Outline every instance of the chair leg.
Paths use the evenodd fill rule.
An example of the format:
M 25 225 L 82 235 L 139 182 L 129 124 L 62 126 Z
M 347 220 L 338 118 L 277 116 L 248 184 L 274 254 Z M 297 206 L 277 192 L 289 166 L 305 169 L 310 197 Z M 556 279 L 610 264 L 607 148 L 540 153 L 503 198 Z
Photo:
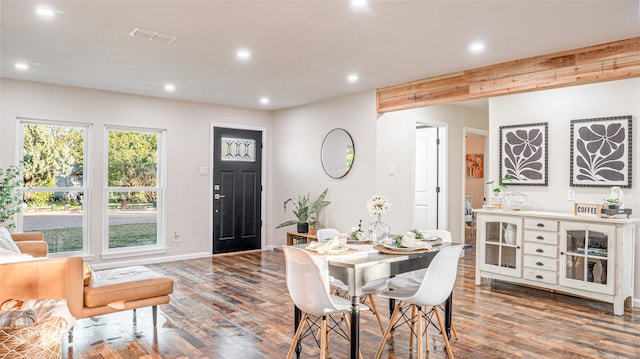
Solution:
M 371 307 L 375 315 L 381 331 L 381 333 L 384 333 L 384 328 L 382 324 L 381 318 L 378 312 L 377 308 L 375 304 L 374 298 L 372 294 L 368 294 L 367 297 L 368 298 L 371 305 Z
M 392 313 L 388 326 L 383 335 L 383 337 L 376 355 L 375 359 L 379 359 L 381 355 L 385 345 L 394 323 L 398 315 L 400 307 L 401 307 L 402 303 L 401 301 L 398 301 Z
M 441 329 L 441 331 L 445 345 L 447 353 L 450 359 L 454 358 L 450 345 L 446 332 L 443 321 L 438 310 L 434 310 L 436 316 L 438 321 L 439 326 Z
M 136 309 L 133 309 L 133 324 L 137 324 L 137 322 Z
M 428 310 L 427 312 L 427 307 L 423 307 L 424 311 L 423 310 L 424 315 L 425 329 L 425 341 L 426 351 L 428 354 L 429 350 L 429 324 L 430 324 L 429 320 L 427 316 Z
M 296 345 L 301 335 L 303 328 L 308 316 L 306 313 L 303 313 L 297 329 L 296 330 L 293 340 L 288 353 L 286 359 L 291 359 L 295 350 Z
M 322 318 L 321 331 L 320 352 L 320 359 L 326 359 L 327 341 L 327 316 L 323 314 Z
M 409 346 L 411 351 L 413 351 L 414 345 L 414 336 L 416 332 L 415 329 L 416 320 L 415 322 L 416 314 L 416 307 L 415 305 L 411 305 L 411 320 L 410 331 L 411 329 L 410 336 L 410 342 Z
M 417 310 L 418 319 L 417 320 L 417 329 L 416 333 L 417 337 L 417 349 L 418 353 L 417 358 L 419 359 L 423 359 L 422 350 L 423 345 L 422 328 L 422 308 L 419 306 L 415 306 L 414 304 L 414 306 Z
M 455 339 L 457 340 L 459 339 L 457 331 L 455 328 L 453 321 L 451 323 L 451 330 L 453 334 Z M 444 307 L 442 306 L 437 306 L 437 309 L 439 309 L 443 311 L 444 313 Z
M 456 340 L 460 339 L 459 338 L 453 322 L 451 322 L 451 330 Z

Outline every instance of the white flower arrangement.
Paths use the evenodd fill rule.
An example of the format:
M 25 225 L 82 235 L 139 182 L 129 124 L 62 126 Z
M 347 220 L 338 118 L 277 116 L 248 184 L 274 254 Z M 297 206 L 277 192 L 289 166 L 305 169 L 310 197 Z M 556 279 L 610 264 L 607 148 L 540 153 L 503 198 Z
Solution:
M 370 216 L 374 217 L 378 220 L 380 220 L 381 216 L 386 214 L 388 210 L 391 205 L 383 196 L 376 194 L 367 202 L 367 209 Z

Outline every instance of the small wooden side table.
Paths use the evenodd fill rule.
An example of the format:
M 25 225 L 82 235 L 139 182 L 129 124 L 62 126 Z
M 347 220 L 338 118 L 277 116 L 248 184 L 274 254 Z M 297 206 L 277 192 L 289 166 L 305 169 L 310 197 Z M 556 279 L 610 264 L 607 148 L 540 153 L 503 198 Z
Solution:
M 305 233 L 291 232 L 287 232 L 286 235 L 286 244 L 289 245 L 301 244 L 308 243 L 312 241 L 317 241 L 317 237 L 315 234 Z

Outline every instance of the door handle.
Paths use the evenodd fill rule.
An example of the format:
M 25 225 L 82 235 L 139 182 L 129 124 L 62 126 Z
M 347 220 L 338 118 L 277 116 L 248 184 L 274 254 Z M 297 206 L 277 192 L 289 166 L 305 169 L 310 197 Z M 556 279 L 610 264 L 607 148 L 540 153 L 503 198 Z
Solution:
M 225 195 L 215 194 L 214 195 L 214 199 L 217 200 L 218 200 L 225 197 Z

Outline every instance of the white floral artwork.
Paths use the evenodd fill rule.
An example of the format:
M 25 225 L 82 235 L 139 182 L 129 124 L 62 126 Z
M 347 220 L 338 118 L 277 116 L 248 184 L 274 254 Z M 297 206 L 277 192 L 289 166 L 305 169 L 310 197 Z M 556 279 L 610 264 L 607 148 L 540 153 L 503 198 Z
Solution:
M 631 116 L 611 117 L 575 120 L 571 121 L 570 186 L 608 187 L 615 186 L 631 188 L 632 158 L 631 144 L 632 122 Z
M 510 174 L 511 179 L 509 184 L 518 185 L 524 185 L 547 186 L 547 133 L 548 123 L 537 123 L 531 124 L 504 126 L 500 126 L 500 178 Z

